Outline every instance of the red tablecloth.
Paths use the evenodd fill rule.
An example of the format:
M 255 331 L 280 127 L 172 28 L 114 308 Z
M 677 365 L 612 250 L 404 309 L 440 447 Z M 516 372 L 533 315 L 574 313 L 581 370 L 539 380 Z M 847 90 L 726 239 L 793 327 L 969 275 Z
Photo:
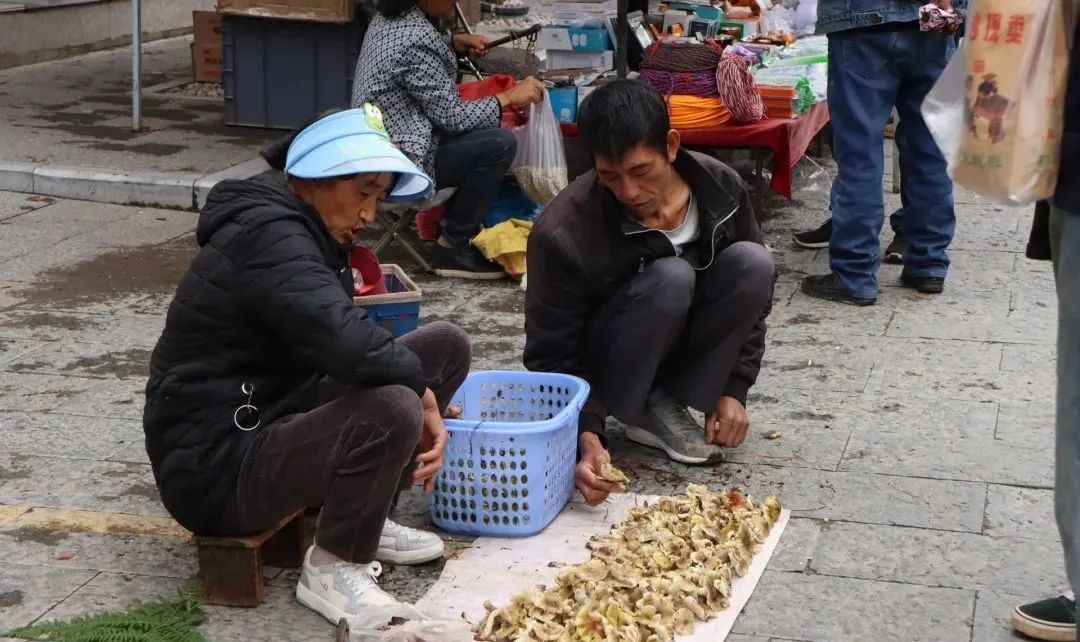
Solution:
M 765 148 L 773 151 L 774 155 L 771 185 L 772 190 L 790 199 L 792 195 L 792 170 L 805 153 L 810 143 L 829 121 L 828 105 L 822 102 L 797 119 L 767 119 L 754 123 L 744 124 L 730 123 L 710 128 L 681 130 L 682 143 L 689 147 L 722 148 Z M 562 124 L 564 136 L 577 137 L 577 126 L 572 124 Z

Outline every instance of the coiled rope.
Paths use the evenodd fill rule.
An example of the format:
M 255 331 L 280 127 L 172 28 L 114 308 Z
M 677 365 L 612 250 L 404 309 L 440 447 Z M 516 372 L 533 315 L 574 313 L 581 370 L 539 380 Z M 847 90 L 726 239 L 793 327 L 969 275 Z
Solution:
M 737 55 L 725 55 L 718 63 L 715 74 L 716 87 L 719 95 L 730 112 L 733 119 L 738 122 L 756 122 L 765 118 L 765 110 L 754 79 L 745 60 Z

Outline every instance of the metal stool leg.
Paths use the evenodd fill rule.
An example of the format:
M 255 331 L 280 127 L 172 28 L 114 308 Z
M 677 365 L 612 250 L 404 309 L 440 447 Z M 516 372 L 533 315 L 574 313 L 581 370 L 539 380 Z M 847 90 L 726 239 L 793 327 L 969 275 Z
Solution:
M 387 230 L 372 249 L 377 255 L 393 242 L 397 242 L 405 251 L 411 255 L 426 272 L 432 272 L 432 267 L 423 250 L 422 242 L 409 228 L 410 217 L 416 213 L 411 211 L 398 215 L 383 213 L 377 214 L 377 221 Z

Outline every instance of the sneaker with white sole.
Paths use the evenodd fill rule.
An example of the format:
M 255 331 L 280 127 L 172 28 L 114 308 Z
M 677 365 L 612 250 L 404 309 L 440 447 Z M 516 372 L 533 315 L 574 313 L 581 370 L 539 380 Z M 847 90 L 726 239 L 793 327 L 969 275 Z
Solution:
M 383 526 L 379 545 L 375 558 L 384 562 L 401 565 L 409 565 L 426 563 L 442 557 L 444 550 L 444 543 L 440 537 L 432 533 L 404 526 L 387 519 Z
M 397 617 L 408 620 L 423 618 L 414 607 L 400 602 L 382 590 L 375 581 L 382 571 L 380 563 L 354 564 L 341 561 L 321 566 L 314 566 L 311 562 L 311 554 L 315 547 L 311 547 L 305 556 L 302 573 L 296 589 L 297 600 L 336 625 L 344 618 L 351 629 L 360 630 L 375 628 L 386 624 L 393 618 Z
M 637 443 L 662 450 L 675 462 L 691 465 L 708 464 L 720 462 L 723 458 L 723 450 L 719 447 L 705 442 L 705 429 L 697 423 L 688 411 L 687 407 L 662 391 L 657 390 L 650 394 L 645 416 L 636 421 L 634 425 L 628 425 L 625 433 L 628 439 Z
M 1071 642 L 1077 639 L 1077 627 L 1075 615 L 1076 605 L 1075 596 L 1070 590 L 1056 597 L 1018 606 L 1014 609 L 1011 618 L 1014 629 L 1033 639 L 1051 642 Z

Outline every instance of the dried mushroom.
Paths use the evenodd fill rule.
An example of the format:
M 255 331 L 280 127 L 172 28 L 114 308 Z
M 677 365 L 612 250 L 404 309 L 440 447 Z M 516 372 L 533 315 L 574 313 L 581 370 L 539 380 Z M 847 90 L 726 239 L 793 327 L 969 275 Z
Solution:
M 711 619 L 729 606 L 733 579 L 747 573 L 754 554 L 780 516 L 781 504 L 776 497 L 768 497 L 759 505 L 736 491 L 713 492 L 704 486 L 691 484 L 683 496 L 662 498 L 654 505 L 629 509 L 626 519 L 607 534 L 593 537 L 587 544 L 592 558 L 583 564 L 561 567 L 555 585 L 515 595 L 508 606 L 499 609 L 486 602 L 487 616 L 473 627 L 476 639 L 485 642 L 673 642 L 674 636 L 692 634 L 696 621 Z M 607 464 L 600 475 L 615 483 L 627 479 L 621 472 Z
M 623 472 L 606 461 L 601 466 L 599 477 L 604 480 L 614 484 L 616 492 L 622 493 L 627 491 L 629 484 L 629 479 Z

